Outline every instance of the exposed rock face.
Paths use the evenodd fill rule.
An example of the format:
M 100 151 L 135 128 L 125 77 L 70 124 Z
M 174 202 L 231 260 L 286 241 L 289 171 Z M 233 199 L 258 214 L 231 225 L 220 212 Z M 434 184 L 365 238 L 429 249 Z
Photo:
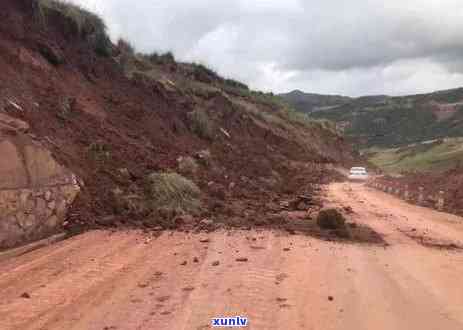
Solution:
M 42 238 L 58 230 L 64 221 L 67 209 L 76 197 L 80 189 L 75 176 L 56 162 L 52 157 L 49 151 L 39 143 L 33 140 L 25 133 L 28 129 L 27 123 L 0 113 L 0 245 L 0 249 L 11 247 L 27 242 Z

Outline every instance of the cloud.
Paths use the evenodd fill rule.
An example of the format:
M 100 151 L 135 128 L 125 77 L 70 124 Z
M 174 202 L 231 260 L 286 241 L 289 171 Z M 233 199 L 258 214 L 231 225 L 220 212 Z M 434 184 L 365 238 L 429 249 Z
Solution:
M 265 90 L 284 91 L 296 88 L 312 92 L 358 95 L 376 93 L 401 94 L 427 91 L 463 85 L 463 3 L 459 0 L 353 0 L 349 1 L 329 0 L 175 0 L 165 1 L 139 0 L 135 1 L 123 0 L 102 1 L 94 0 L 72 0 L 99 12 L 106 19 L 112 38 L 123 37 L 131 41 L 139 50 L 147 52 L 172 50 L 178 59 L 203 62 L 226 76 L 245 81 L 253 87 Z

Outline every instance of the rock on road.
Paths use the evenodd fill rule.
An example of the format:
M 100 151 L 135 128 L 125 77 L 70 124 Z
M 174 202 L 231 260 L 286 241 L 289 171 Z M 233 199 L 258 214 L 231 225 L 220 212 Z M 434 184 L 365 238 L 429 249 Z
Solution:
M 393 197 L 358 184 L 339 183 L 328 187 L 327 200 L 335 206 L 352 206 L 353 212 L 351 220 L 368 225 L 383 236 L 389 246 L 328 242 L 309 237 L 273 231 L 225 231 L 208 234 L 165 233 L 157 238 L 138 232 L 118 232 L 96 231 L 87 233 L 0 263 L 0 329 L 208 329 L 212 318 L 219 316 L 245 316 L 249 318 L 249 329 L 402 329 L 463 330 L 463 251 L 456 248 L 463 244 L 463 219 L 454 216 L 407 204 Z

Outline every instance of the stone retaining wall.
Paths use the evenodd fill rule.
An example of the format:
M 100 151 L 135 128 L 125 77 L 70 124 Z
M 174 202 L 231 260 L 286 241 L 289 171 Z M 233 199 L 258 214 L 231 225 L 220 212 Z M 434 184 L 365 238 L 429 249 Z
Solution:
M 66 217 L 66 211 L 75 199 L 80 189 L 75 175 L 66 168 L 56 162 L 51 153 L 36 137 L 28 133 L 30 127 L 27 123 L 0 111 L 0 249 L 8 248 L 44 238 L 61 230 L 62 225 Z
M 80 189 L 78 185 L 72 184 L 45 187 L 28 189 L 16 189 L 0 190 L 0 227 L 0 248 L 7 248 L 16 246 L 24 242 L 28 242 L 40 239 L 56 232 L 62 225 L 64 221 L 68 207 L 72 204 Z

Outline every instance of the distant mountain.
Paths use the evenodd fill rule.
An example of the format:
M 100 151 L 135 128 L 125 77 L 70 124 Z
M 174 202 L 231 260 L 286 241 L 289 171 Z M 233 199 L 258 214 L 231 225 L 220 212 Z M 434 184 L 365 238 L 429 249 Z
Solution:
M 299 90 L 296 90 L 289 93 L 279 95 L 294 107 L 297 111 L 307 113 L 324 110 L 336 108 L 340 106 L 352 102 L 352 98 L 338 95 L 326 95 L 309 93 L 305 93 Z
M 299 112 L 309 113 L 313 117 L 319 119 L 328 119 L 337 123 L 338 128 L 344 131 L 346 135 L 355 139 L 360 148 L 378 147 L 385 148 L 404 146 L 414 143 L 448 137 L 463 137 L 463 88 L 454 89 L 424 94 L 396 97 L 383 95 L 354 98 L 339 96 L 309 94 L 298 91 L 280 95 Z

